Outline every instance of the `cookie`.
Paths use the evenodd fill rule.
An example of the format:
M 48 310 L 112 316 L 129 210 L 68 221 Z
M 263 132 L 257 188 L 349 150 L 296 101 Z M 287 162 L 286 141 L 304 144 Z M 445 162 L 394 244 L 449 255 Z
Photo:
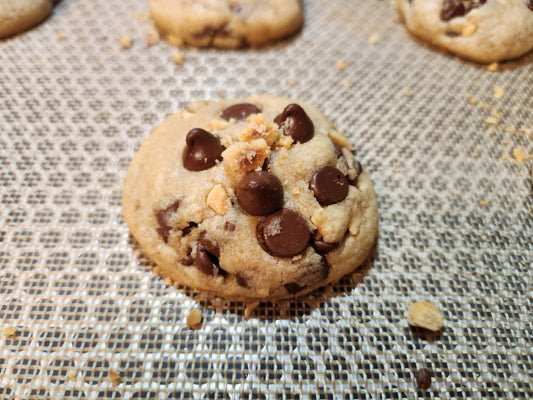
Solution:
M 377 237 L 377 199 L 369 174 L 354 157 L 350 143 L 315 107 L 278 96 L 258 95 L 243 99 L 196 102 L 180 113 L 170 116 L 147 138 L 133 158 L 124 183 L 122 205 L 125 220 L 135 238 L 157 266 L 155 272 L 171 281 L 223 297 L 248 301 L 276 300 L 304 294 L 339 279 L 355 270 L 369 254 Z
M 533 0 L 396 0 L 396 4 L 408 30 L 415 36 L 436 46 L 445 49 L 466 59 L 481 63 L 490 63 L 517 58 L 529 52 L 533 47 Z
M 0 0 L 0 38 L 10 36 L 21 32 L 40 23 L 44 20 L 51 14 L 55 0 Z
M 301 27 L 303 19 L 302 0 L 149 0 L 149 9 L 151 18 L 157 28 L 170 42 L 178 45 L 187 44 L 198 47 L 213 46 L 223 48 L 236 48 L 247 46 L 257 47 L 287 36 L 295 32 Z

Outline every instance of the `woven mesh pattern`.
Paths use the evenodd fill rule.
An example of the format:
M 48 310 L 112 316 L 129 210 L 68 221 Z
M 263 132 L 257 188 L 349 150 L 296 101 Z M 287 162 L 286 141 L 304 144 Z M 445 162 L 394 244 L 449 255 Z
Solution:
M 533 398 L 532 308 L 533 224 L 530 157 L 522 160 L 520 154 L 533 154 L 533 55 L 501 66 L 496 73 L 424 47 L 412 40 L 397 22 L 389 2 L 355 0 L 305 1 L 306 23 L 301 33 L 284 43 L 259 50 L 226 51 L 185 49 L 185 64 L 177 67 L 171 59 L 175 49 L 163 42 L 149 48 L 146 44 L 146 3 L 140 0 L 63 0 L 48 21 L 33 30 L 0 43 L 0 327 L 17 327 L 15 337 L 0 337 L 0 399 L 190 399 L 373 399 L 416 398 L 422 394 L 414 382 L 415 371 L 424 366 L 432 371 L 433 383 L 424 398 Z M 219 300 L 207 301 L 198 293 L 168 287 L 151 273 L 149 261 L 129 234 L 120 211 L 121 185 L 131 157 L 150 131 L 167 116 L 194 100 L 218 98 L 222 91 L 227 98 L 265 92 L 289 96 L 315 104 L 349 135 L 363 164 L 370 170 L 379 197 L 380 235 L 377 249 L 359 274 L 308 297 L 279 305 L 260 305 L 251 319 L 243 318 L 245 305 Z M 405 312 L 410 302 L 427 299 L 442 309 L 447 321 L 442 336 L 432 341 L 418 338 L 408 327 Z M 188 330 L 184 320 L 193 307 L 202 309 L 204 321 L 200 330 Z M 124 51 L 118 42 L 123 34 L 133 38 L 133 47 Z M 112 383 L 111 372 L 121 375 L 121 382 Z M 503 88 L 503 98 L 494 97 L 496 87 Z M 335 66 L 341 59 L 347 64 L 343 71 Z

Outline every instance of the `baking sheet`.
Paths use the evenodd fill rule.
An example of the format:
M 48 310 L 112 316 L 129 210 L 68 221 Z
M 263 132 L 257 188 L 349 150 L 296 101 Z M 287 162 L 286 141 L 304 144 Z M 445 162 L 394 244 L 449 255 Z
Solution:
M 27 33 L 0 42 L 0 316 L 1 329 L 16 327 L 15 337 L 0 337 L 0 399 L 88 399 L 105 398 L 204 399 L 242 399 L 529 398 L 533 396 L 532 309 L 533 219 L 531 179 L 533 144 L 533 54 L 502 65 L 495 72 L 425 47 L 411 39 L 396 21 L 388 0 L 305 1 L 305 28 L 292 39 L 258 50 L 184 49 L 184 65 L 173 64 L 174 47 L 162 42 L 150 47 L 146 45 L 147 5 L 141 0 L 62 0 L 49 20 Z M 362 163 L 370 170 L 379 197 L 380 237 L 376 250 L 359 273 L 311 296 L 279 305 L 261 304 L 249 318 L 243 317 L 246 305 L 218 300 L 208 301 L 199 293 L 168 287 L 150 272 L 151 265 L 128 232 L 120 212 L 121 187 L 129 161 L 141 142 L 164 118 L 194 100 L 242 96 L 263 92 L 285 95 L 315 104 L 348 134 Z M 407 325 L 405 312 L 410 303 L 423 298 L 440 307 L 447 320 L 442 336 L 433 341 L 417 338 Z M 415 372 L 424 366 L 432 371 L 433 384 L 425 394 L 414 385 Z M 203 310 L 204 321 L 200 330 L 188 330 L 184 319 L 195 306 Z M 130 49 L 120 47 L 123 35 L 134 39 Z

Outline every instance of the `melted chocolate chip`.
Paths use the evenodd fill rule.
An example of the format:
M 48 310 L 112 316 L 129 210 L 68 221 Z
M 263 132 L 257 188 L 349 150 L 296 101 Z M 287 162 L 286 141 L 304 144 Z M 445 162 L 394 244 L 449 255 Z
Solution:
M 244 121 L 249 115 L 256 114 L 260 113 L 261 111 L 258 107 L 252 104 L 248 103 L 240 103 L 228 107 L 222 112 L 221 117 L 227 121 L 234 119 L 238 121 Z
M 172 228 L 170 224 L 170 220 L 172 216 L 177 210 L 180 204 L 180 200 L 176 200 L 174 203 L 170 204 L 166 209 L 160 210 L 156 212 L 156 218 L 160 227 L 157 230 L 160 235 L 163 239 L 165 243 L 167 243 L 169 234 Z
M 236 193 L 237 200 L 240 206 L 248 213 L 255 216 L 265 216 L 273 213 L 281 208 L 283 203 L 283 188 L 279 179 L 274 175 L 267 171 L 251 171 L 246 174 L 239 182 L 237 186 Z
M 302 286 L 297 283 L 293 282 L 292 283 L 288 283 L 284 285 L 285 289 L 291 294 L 295 294 L 301 291 L 306 288 L 306 286 Z
M 425 368 L 422 368 L 416 372 L 416 381 L 419 387 L 423 390 L 428 390 L 431 385 L 431 374 L 429 370 Z
M 211 133 L 199 128 L 194 128 L 187 134 L 186 141 L 186 146 L 183 153 L 183 164 L 185 168 L 191 171 L 199 171 L 211 168 L 218 161 L 222 160 L 221 153 L 226 149 L 221 143 L 219 138 Z
M 226 221 L 224 227 L 225 230 L 229 232 L 233 232 L 236 228 L 235 224 L 231 223 L 233 222 Z
M 247 280 L 242 274 L 238 273 L 237 273 L 235 277 L 236 277 L 237 284 L 242 287 L 248 287 L 248 283 Z
M 194 263 L 194 259 L 191 254 L 192 250 L 193 249 L 189 248 L 187 255 L 182 259 L 181 264 L 188 266 L 192 265 Z
M 287 133 L 290 136 L 297 142 L 304 143 L 312 139 L 314 132 L 314 127 L 313 123 L 302 107 L 296 104 L 289 104 L 273 121 L 280 126 L 284 126 Z
M 193 228 L 194 228 L 198 226 L 198 224 L 194 222 L 189 222 L 188 226 L 183 229 L 182 232 L 183 232 L 182 235 L 183 236 L 189 235 Z
M 461 16 L 465 15 L 466 9 L 464 5 L 462 0 L 444 0 L 441 12 L 441 19 L 444 21 L 448 21 L 454 17 Z
M 441 12 L 441 18 L 443 21 L 447 21 L 455 17 L 463 16 L 469 12 L 473 9 L 477 8 L 485 4 L 487 0 L 472 0 L 468 1 L 462 0 L 444 0 Z
M 533 11 L 533 0 L 530 0 L 528 7 L 529 9 Z
M 325 206 L 340 202 L 345 199 L 348 193 L 348 182 L 345 176 L 336 167 L 326 166 L 315 172 L 310 181 L 309 186 L 314 193 L 315 197 L 321 205 Z
M 218 245 L 206 238 L 205 232 L 203 231 L 197 244 L 197 251 L 196 258 L 194 262 L 195 266 L 202 272 L 209 275 L 214 275 L 218 272 L 222 272 L 219 267 L 219 263 L 220 251 Z
M 322 237 L 318 232 L 319 231 L 315 231 L 311 240 L 311 244 L 314 249 L 319 253 L 327 253 L 333 250 L 338 247 L 339 243 L 337 242 L 332 243 L 324 241 Z
M 267 250 L 274 256 L 283 257 L 293 257 L 303 252 L 309 244 L 310 237 L 310 233 L 306 222 L 302 215 L 295 211 L 288 209 L 283 209 L 266 217 L 261 226 L 260 232 L 262 241 Z

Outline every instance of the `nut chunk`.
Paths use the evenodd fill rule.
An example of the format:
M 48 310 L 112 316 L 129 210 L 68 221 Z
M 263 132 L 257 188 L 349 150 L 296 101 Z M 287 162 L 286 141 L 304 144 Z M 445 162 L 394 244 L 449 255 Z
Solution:
M 423 301 L 417 301 L 409 307 L 407 317 L 409 325 L 426 329 L 433 331 L 438 331 L 442 329 L 444 325 L 444 318 L 439 309 L 429 302 Z
M 254 170 L 262 166 L 265 160 L 270 154 L 270 150 L 265 140 L 263 139 L 258 139 L 248 142 L 237 142 L 231 146 L 222 153 L 222 157 L 229 167 L 232 170 L 236 172 L 245 172 Z

